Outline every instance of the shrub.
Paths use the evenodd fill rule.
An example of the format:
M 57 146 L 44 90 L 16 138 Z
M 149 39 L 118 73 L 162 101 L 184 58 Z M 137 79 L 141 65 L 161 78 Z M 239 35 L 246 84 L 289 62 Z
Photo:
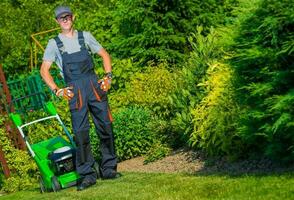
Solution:
M 159 141 L 158 141 L 151 146 L 150 150 L 146 153 L 145 157 L 144 164 L 149 164 L 147 163 L 153 162 L 157 160 L 159 160 L 165 157 L 171 152 L 171 148 L 166 144 L 163 144 Z
M 20 190 L 24 190 L 36 186 L 38 173 L 37 173 L 37 167 L 35 163 L 26 151 L 19 150 L 14 148 L 3 127 L 4 120 L 7 120 L 7 118 L 1 118 L 0 121 L 1 128 L 0 129 L 0 138 L 1 146 L 7 160 L 8 166 L 11 172 L 11 177 L 4 180 L 3 186 L 2 190 L 8 192 L 14 192 Z
M 3 171 L 1 171 L 0 174 L 0 191 L 2 189 L 5 178 Z
M 112 84 L 112 90 L 110 91 L 116 90 L 120 90 L 125 89 L 126 85 L 130 80 L 132 76 L 136 73 L 141 71 L 143 69 L 141 69 L 134 63 L 132 59 L 124 59 L 118 60 L 120 59 L 114 59 L 113 62 L 113 74 L 114 76 Z
M 126 88 L 124 91 L 120 91 L 114 94 L 110 97 L 112 106 L 116 107 L 137 105 L 147 107 L 160 116 L 165 116 L 169 115 L 170 108 L 168 97 L 174 89 L 176 82 L 173 77 L 171 72 L 166 69 L 167 68 L 166 64 L 161 64 L 157 67 L 148 67 L 144 73 L 138 73 L 134 74 L 126 84 Z
M 28 140 L 33 144 L 50 138 L 55 137 L 60 135 L 65 137 L 66 138 L 65 132 L 64 132 L 62 127 L 59 122 L 55 119 L 52 119 L 44 121 L 28 126 L 23 129 L 24 133 L 28 136 Z M 53 99 L 53 102 L 61 119 L 69 131 L 70 133 L 71 131 L 71 120 L 70 113 L 68 107 L 67 101 L 63 100 L 55 99 Z M 37 119 L 49 116 L 49 115 L 44 109 L 40 109 L 38 110 L 34 110 L 25 114 L 21 115 L 23 123 L 27 123 Z
M 294 113 L 293 109 L 294 101 L 294 78 L 293 65 L 294 53 L 293 44 L 294 40 L 293 27 L 294 27 L 293 14 L 294 4 L 289 0 L 282 1 L 266 0 L 262 0 L 258 5 L 259 7 L 243 22 L 238 36 L 234 38 L 237 44 L 232 46 L 238 50 L 232 60 L 238 77 L 238 82 L 234 85 L 238 90 L 238 101 L 242 110 L 239 122 L 238 134 L 247 145 L 247 152 L 251 154 L 262 154 L 274 159 L 281 161 L 290 162 L 294 162 L 294 150 L 293 146 L 294 140 L 294 126 L 293 122 L 294 118 Z
M 165 60 L 169 63 L 182 63 L 191 48 L 186 36 L 195 31 L 196 25 L 202 25 L 206 28 L 220 24 L 225 23 L 225 16 L 230 14 L 232 7 L 237 4 L 237 0 L 224 0 L 220 1 L 212 0 L 208 2 L 203 1 L 185 0 L 170 1 L 146 0 L 121 0 L 115 2 L 114 12 L 110 13 L 113 17 L 112 32 L 113 35 L 111 49 L 116 57 L 121 58 L 126 58 L 133 56 L 136 60 L 144 65 L 149 61 L 153 61 L 157 63 Z
M 115 138 L 115 146 L 117 154 L 119 160 L 123 160 L 142 155 L 146 153 L 154 143 L 156 139 L 156 136 L 150 128 L 150 124 L 152 119 L 151 116 L 151 112 L 146 109 L 137 107 L 130 107 L 128 108 L 124 108 L 115 113 L 113 113 L 114 121 L 113 125 Z
M 90 135 L 90 139 L 91 147 L 94 159 L 99 162 L 101 160 L 100 145 L 100 140 L 98 135 L 97 135 L 95 127 L 91 119 L 90 126 L 91 126 L 89 134 Z
M 210 64 L 220 57 L 220 47 L 217 43 L 221 36 L 213 29 L 211 29 L 209 34 L 205 36 L 203 32 L 203 29 L 200 25 L 197 29 L 197 33 L 192 35 L 189 39 L 193 50 L 190 54 L 189 58 L 181 70 L 176 73 L 175 74 L 177 82 L 175 90 L 170 96 L 169 100 L 171 104 L 172 112 L 172 118 L 171 123 L 173 134 L 175 139 L 174 146 L 180 146 L 185 145 L 189 137 L 193 130 L 192 115 L 192 111 L 201 100 L 206 94 L 205 88 L 197 86 L 198 84 L 206 80 L 207 76 L 206 71 Z
M 238 118 L 238 107 L 234 98 L 234 91 L 231 83 L 233 74 L 233 72 L 228 65 L 221 63 L 214 63 L 207 69 L 208 80 L 198 85 L 204 88 L 208 93 L 192 111 L 194 128 L 189 140 L 193 147 L 197 147 L 205 150 L 209 155 L 230 154 L 233 156 L 240 152 L 241 146 L 234 143 L 238 137 L 236 135 L 236 122 Z

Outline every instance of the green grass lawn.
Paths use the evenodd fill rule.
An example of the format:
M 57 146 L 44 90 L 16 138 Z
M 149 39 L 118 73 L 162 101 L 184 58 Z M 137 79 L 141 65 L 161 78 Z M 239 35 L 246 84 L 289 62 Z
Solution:
M 42 200 L 49 199 L 58 199 L 62 200 L 69 199 L 99 199 L 103 200 L 126 199 L 150 200 L 159 199 L 163 200 L 180 199 L 188 200 L 209 199 L 230 199 L 234 200 L 247 199 L 261 199 L 268 200 L 277 199 L 279 200 L 294 199 L 294 174 L 290 173 L 279 175 L 249 175 L 239 176 L 219 175 L 203 176 L 199 175 L 195 176 L 182 174 L 167 174 L 145 173 L 123 173 L 124 176 L 119 179 L 115 180 L 98 181 L 96 185 L 81 192 L 77 192 L 75 187 L 69 188 L 56 193 L 50 193 L 40 194 L 38 189 L 30 191 L 24 191 L 11 194 L 0 197 L 0 199 L 13 199 L 17 200 L 24 199 L 38 199 Z

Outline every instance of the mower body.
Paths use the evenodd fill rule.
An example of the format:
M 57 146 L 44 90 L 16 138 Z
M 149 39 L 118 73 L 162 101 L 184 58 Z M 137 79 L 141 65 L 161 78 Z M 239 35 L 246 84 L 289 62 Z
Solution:
M 41 192 L 50 191 L 58 191 L 58 190 L 76 185 L 79 178 L 79 176 L 76 171 L 75 162 L 75 151 L 76 147 L 72 137 L 61 120 L 55 108 L 51 102 L 47 102 L 44 106 L 45 109 L 50 116 L 38 119 L 34 121 L 24 124 L 22 122 L 20 115 L 16 113 L 11 113 L 10 117 L 18 129 L 21 135 L 25 142 L 29 152 L 33 158 L 37 165 L 41 175 L 40 180 L 40 186 Z M 42 141 L 34 144 L 30 144 L 27 139 L 23 131 L 23 128 L 30 125 L 47 120 L 51 120 L 52 119 L 57 120 L 62 127 L 66 137 L 59 136 Z

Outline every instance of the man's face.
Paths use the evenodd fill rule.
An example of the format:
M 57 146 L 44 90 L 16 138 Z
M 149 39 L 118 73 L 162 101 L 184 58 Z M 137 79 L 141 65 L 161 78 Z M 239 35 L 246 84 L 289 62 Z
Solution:
M 56 19 L 57 22 L 63 30 L 70 30 L 72 27 L 74 18 L 73 15 L 66 13 L 60 16 L 60 17 Z

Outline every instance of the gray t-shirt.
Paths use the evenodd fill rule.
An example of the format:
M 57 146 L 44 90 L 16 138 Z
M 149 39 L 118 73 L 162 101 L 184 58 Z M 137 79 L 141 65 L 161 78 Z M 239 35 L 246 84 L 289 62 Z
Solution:
M 50 39 L 45 50 L 44 57 L 43 55 L 43 60 L 46 61 L 55 62 L 57 65 L 61 70 L 62 72 L 62 58 L 58 48 L 55 40 L 54 39 Z M 70 38 L 59 33 L 59 37 L 61 41 L 62 41 L 66 52 L 70 54 L 73 53 L 80 51 L 80 46 L 79 44 L 77 31 L 75 31 L 74 36 L 73 38 Z M 88 49 L 90 49 L 93 54 L 97 53 L 103 48 L 97 41 L 90 32 L 83 31 L 83 33 L 85 44 Z

